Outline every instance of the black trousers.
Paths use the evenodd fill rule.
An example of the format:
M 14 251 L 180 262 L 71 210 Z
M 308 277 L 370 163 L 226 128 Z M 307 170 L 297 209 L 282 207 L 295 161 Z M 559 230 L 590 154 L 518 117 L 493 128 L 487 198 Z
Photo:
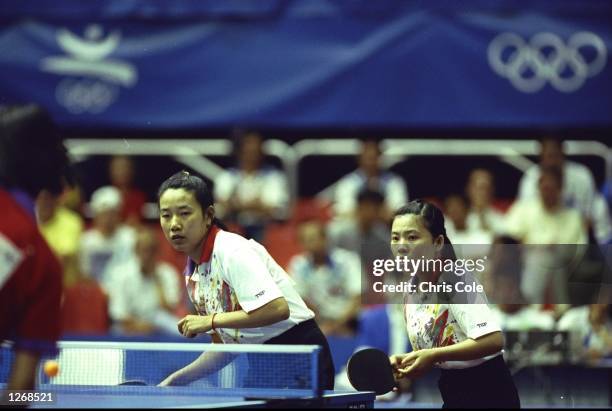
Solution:
M 443 369 L 438 384 L 444 403 L 442 408 L 520 408 L 520 401 L 517 390 L 509 370 L 502 356 L 500 355 L 494 358 L 474 367 L 464 369 L 450 370 Z
M 303 357 L 293 359 L 291 355 L 272 356 L 268 355 L 264 356 L 255 354 L 248 354 L 250 367 L 245 382 L 246 387 L 271 388 L 277 388 L 285 384 L 290 388 L 310 388 L 310 370 Z M 317 345 L 321 346 L 318 365 L 318 384 L 320 390 L 334 390 L 335 369 L 328 342 L 314 319 L 302 322 L 281 334 L 268 340 L 263 344 L 304 345 Z M 274 379 L 274 375 L 266 373 L 264 377 L 257 375 L 262 370 L 268 370 L 285 381 L 278 381 Z M 260 371 L 251 373 L 251 369 Z

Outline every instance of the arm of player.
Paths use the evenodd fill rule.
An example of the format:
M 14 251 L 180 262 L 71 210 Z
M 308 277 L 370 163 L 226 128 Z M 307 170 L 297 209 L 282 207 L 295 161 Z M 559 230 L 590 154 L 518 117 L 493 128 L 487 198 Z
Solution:
M 243 310 L 231 312 L 221 313 L 214 315 L 214 324 L 215 328 L 227 328 L 231 329 L 254 328 L 270 325 L 288 319 L 290 314 L 288 305 L 284 297 L 279 297 L 260 307 L 250 312 L 247 312 Z M 200 333 L 204 333 L 210 331 L 213 325 L 213 315 L 202 316 L 194 315 L 188 315 L 178 322 L 179 333 L 191 338 Z
M 186 385 L 194 381 L 219 371 L 229 363 L 235 359 L 236 355 L 234 354 L 222 352 L 204 352 L 195 360 L 190 364 L 181 369 L 177 370 L 161 382 L 158 386 L 179 386 Z
M 220 370 L 237 357 L 233 354 L 220 352 L 204 352 L 195 361 L 183 368 L 173 373 L 162 381 L 158 386 L 175 386 L 186 385 L 196 380 L 204 377 Z M 218 344 L 223 342 L 216 333 L 212 335 L 213 343 Z
M 33 390 L 35 383 L 35 375 L 39 360 L 40 355 L 33 352 L 22 350 L 17 350 L 15 353 L 15 357 L 13 362 L 12 369 L 6 388 L 8 390 Z
M 407 377 L 414 378 L 418 378 L 434 366 L 435 363 L 450 361 L 468 361 L 488 356 L 500 351 L 503 347 L 503 337 L 501 332 L 497 331 L 480 337 L 476 339 L 469 339 L 454 345 L 414 351 L 405 355 L 393 356 L 390 358 L 396 377 L 399 378 Z
M 270 325 L 288 319 L 290 315 L 289 307 L 284 297 L 280 297 L 273 300 L 259 308 L 249 312 L 243 310 L 232 312 L 221 313 L 216 315 L 214 319 L 214 324 L 215 328 L 227 328 L 231 329 L 254 328 Z

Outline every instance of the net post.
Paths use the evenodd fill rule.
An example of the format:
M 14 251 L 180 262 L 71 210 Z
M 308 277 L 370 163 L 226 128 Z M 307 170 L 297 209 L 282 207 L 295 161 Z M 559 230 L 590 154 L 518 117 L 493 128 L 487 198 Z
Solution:
M 313 392 L 317 398 L 322 398 L 323 392 L 321 381 L 319 381 L 319 360 L 320 356 L 319 355 L 321 350 L 321 346 L 317 346 L 317 348 L 312 351 L 311 356 L 312 367 L 311 370 L 311 376 Z

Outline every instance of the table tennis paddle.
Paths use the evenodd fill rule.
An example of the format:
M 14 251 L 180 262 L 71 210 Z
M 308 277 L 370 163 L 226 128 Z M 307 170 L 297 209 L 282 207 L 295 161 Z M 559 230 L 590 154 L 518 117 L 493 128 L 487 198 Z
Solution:
M 391 364 L 389 358 L 383 351 L 373 348 L 369 348 L 355 352 L 349 360 L 347 372 L 349 380 L 355 389 L 359 391 L 373 391 L 378 395 L 386 394 L 393 389 L 396 385 Z
M 127 380 L 117 385 L 124 386 L 146 386 L 147 384 L 144 380 L 140 380 L 134 379 L 136 380 Z

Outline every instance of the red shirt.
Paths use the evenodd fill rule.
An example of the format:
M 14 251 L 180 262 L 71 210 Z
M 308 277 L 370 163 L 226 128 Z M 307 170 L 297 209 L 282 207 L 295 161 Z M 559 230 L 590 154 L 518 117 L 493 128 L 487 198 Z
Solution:
M 123 221 L 131 218 L 138 222 L 142 221 L 143 216 L 142 213 L 143 206 L 146 204 L 147 199 L 145 193 L 136 189 L 132 188 L 125 191 L 122 190 L 122 207 L 121 214 Z
M 15 341 L 15 347 L 40 352 L 54 352 L 60 333 L 60 308 L 62 289 L 62 269 L 37 227 L 34 216 L 28 213 L 7 191 L 0 189 L 0 338 Z

